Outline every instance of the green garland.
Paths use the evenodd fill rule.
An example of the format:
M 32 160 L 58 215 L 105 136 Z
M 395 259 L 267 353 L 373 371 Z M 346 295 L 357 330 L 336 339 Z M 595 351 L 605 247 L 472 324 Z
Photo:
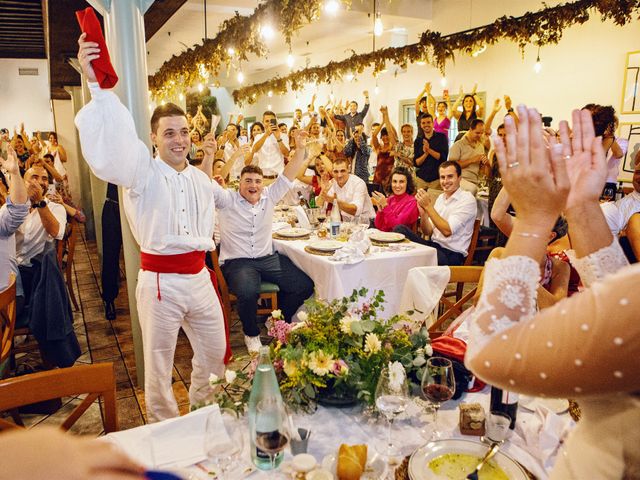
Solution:
M 591 8 L 600 14 L 602 21 L 612 19 L 616 25 L 624 25 L 633 20 L 633 15 L 640 10 L 640 0 L 579 0 L 527 13 L 519 17 L 502 17 L 488 25 L 464 32 L 444 36 L 440 33 L 428 30 L 423 33 L 418 43 L 396 48 L 391 47 L 363 54 L 355 54 L 344 60 L 337 62 L 331 62 L 324 66 L 311 67 L 294 72 L 284 77 L 278 77 L 233 91 L 234 101 L 241 105 L 245 103 L 254 104 L 258 98 L 270 92 L 281 95 L 304 88 L 305 84 L 331 83 L 342 79 L 346 74 L 360 74 L 367 68 L 373 66 L 374 76 L 384 70 L 388 62 L 404 68 L 409 64 L 421 61 L 427 62 L 436 67 L 444 74 L 446 63 L 455 59 L 454 52 L 459 51 L 470 53 L 483 45 L 492 45 L 503 39 L 507 39 L 516 42 L 522 51 L 527 44 L 534 44 L 540 46 L 559 43 L 564 30 L 571 26 L 588 22 Z
M 195 46 L 178 55 L 174 56 L 163 64 L 156 74 L 149 77 L 149 88 L 155 97 L 175 96 L 186 87 L 206 80 L 207 75 L 217 76 L 223 69 L 230 70 L 233 61 L 241 62 L 247 61 L 250 54 L 260 57 L 266 55 L 267 49 L 260 37 L 260 27 L 263 22 L 269 22 L 284 36 L 286 43 L 290 45 L 293 34 L 305 25 L 319 18 L 323 0 L 268 0 L 259 5 L 249 17 L 241 16 L 238 12 L 231 18 L 223 22 L 215 38 L 203 40 L 202 45 Z M 231 46 L 235 51 L 232 56 L 227 52 Z M 350 6 L 350 0 L 342 0 L 343 4 Z

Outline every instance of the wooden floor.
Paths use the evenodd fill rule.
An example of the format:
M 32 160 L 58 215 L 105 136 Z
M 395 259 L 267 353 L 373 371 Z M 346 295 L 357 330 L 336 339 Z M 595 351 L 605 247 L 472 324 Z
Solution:
M 117 318 L 113 321 L 106 321 L 100 291 L 100 267 L 95 242 L 87 241 L 81 231 L 76 247 L 74 262 L 74 278 L 76 295 L 81 309 L 74 313 L 74 327 L 82 349 L 82 356 L 77 360 L 78 365 L 109 361 L 115 364 L 117 388 L 117 407 L 120 429 L 123 430 L 146 424 L 143 389 L 137 384 L 126 283 L 121 283 L 120 294 L 116 300 Z M 192 350 L 182 330 L 179 336 L 174 360 L 173 379 L 173 389 L 182 415 L 189 410 L 188 388 L 190 384 Z M 72 408 L 81 401 L 77 398 L 64 398 L 62 409 L 51 415 L 23 415 L 23 420 L 28 427 L 59 424 Z M 73 428 L 73 432 L 98 436 L 103 432 L 99 406 L 95 403 Z M 232 319 L 231 334 L 232 350 L 236 356 L 247 355 L 239 320 L 235 314 Z M 39 354 L 27 354 L 17 359 L 18 366 L 24 363 L 35 365 L 40 363 Z M 231 368 L 243 367 L 247 365 L 231 365 Z M 263 334 L 263 343 L 268 339 Z

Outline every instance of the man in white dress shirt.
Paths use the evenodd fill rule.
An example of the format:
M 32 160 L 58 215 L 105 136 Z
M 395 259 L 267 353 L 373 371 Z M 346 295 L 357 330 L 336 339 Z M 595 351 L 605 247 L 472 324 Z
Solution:
M 275 113 L 271 111 L 265 111 L 263 115 L 263 122 L 265 133 L 257 135 L 254 140 L 253 151 L 254 155 L 254 159 L 263 172 L 263 179 L 264 185 L 268 185 L 274 182 L 276 178 L 284 172 L 285 160 L 289 154 L 289 144 L 288 137 L 280 131 Z
M 205 252 L 215 249 L 213 238 L 215 206 L 214 189 L 210 178 L 200 170 L 188 164 L 187 157 L 191 145 L 186 115 L 177 105 L 169 104 L 158 107 L 151 117 L 151 138 L 158 151 L 158 157 L 154 159 L 146 145 L 138 139 L 131 113 L 122 105 L 115 93 L 100 89 L 90 61 L 99 57 L 96 43 L 86 42 L 84 33 L 80 38 L 78 59 L 86 76 L 92 99 L 76 116 L 83 154 L 95 175 L 105 181 L 124 187 L 123 204 L 133 234 L 141 249 L 141 269 L 138 275 L 136 298 L 143 340 L 145 371 L 145 398 L 148 421 L 153 422 L 177 416 L 179 412 L 172 388 L 173 361 L 178 333 L 181 326 L 188 337 L 194 352 L 189 398 L 192 406 L 203 402 L 208 394 L 208 379 L 211 372 L 221 377 L 224 372 L 224 360 L 229 358 L 222 310 L 204 261 Z M 215 149 L 215 142 L 210 133 L 205 139 L 203 149 Z
M 323 201 L 331 205 L 336 198 L 342 217 L 346 222 L 352 220 L 357 216 L 363 216 L 371 219 L 375 218 L 375 213 L 371 199 L 369 196 L 366 183 L 362 179 L 355 175 L 349 173 L 349 163 L 347 159 L 336 159 L 333 164 L 332 170 L 333 180 L 328 184 L 323 186 L 320 196 Z
M 420 213 L 420 222 L 423 233 L 432 238 L 426 241 L 402 224 L 393 230 L 406 235 L 411 241 L 434 247 L 437 251 L 438 265 L 458 266 L 463 264 L 467 255 L 477 213 L 477 205 L 475 197 L 469 192 L 460 187 L 462 179 L 462 169 L 456 161 L 445 161 L 439 166 L 440 181 L 443 193 L 439 195 L 434 204 L 426 190 L 420 189 L 416 196 Z
M 632 181 L 633 183 L 634 191 L 617 201 L 616 204 L 622 216 L 623 226 L 625 229 L 632 215 L 640 212 L 640 152 L 636 158 L 636 163 Z
M 221 239 L 220 260 L 222 270 L 230 289 L 237 297 L 237 310 L 243 326 L 246 346 L 250 353 L 258 352 L 261 345 L 256 319 L 261 280 L 276 284 L 279 288 L 278 302 L 286 321 L 290 320 L 300 306 L 313 292 L 313 281 L 285 256 L 273 251 L 272 238 L 272 224 L 274 207 L 291 188 L 295 179 L 303 164 L 307 133 L 300 129 L 295 132 L 296 154 L 275 182 L 268 187 L 264 186 L 262 171 L 259 166 L 249 165 L 244 167 L 241 174 L 239 191 L 225 190 L 214 182 L 216 206 L 219 214 Z M 202 169 L 206 172 L 212 157 L 205 157 Z

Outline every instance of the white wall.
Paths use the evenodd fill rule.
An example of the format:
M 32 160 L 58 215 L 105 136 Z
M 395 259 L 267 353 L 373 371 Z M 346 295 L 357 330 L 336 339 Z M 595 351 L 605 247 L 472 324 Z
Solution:
M 53 116 L 51 111 L 48 64 L 46 59 L 0 59 L 0 128 L 8 128 L 12 133 L 14 126 L 19 129 L 20 122 L 24 122 L 26 131 L 30 134 L 36 130 L 45 131 L 54 130 Z M 19 76 L 18 68 L 38 68 L 38 76 Z
M 53 107 L 58 137 L 58 141 L 65 149 L 68 158 L 65 167 L 68 177 L 72 198 L 77 205 L 82 205 L 82 200 L 80 192 L 80 183 L 78 163 L 82 159 L 78 159 L 76 155 L 77 150 L 73 108 L 71 100 L 53 100 Z
M 446 74 L 449 91 L 456 94 L 461 84 L 468 92 L 477 82 L 479 91 L 486 91 L 489 105 L 497 98 L 509 93 L 515 104 L 524 103 L 536 107 L 546 115 L 552 116 L 555 127 L 560 119 L 570 119 L 571 110 L 590 102 L 611 105 L 620 111 L 626 52 L 640 50 L 640 21 L 619 28 L 610 21 L 603 23 L 597 18 L 593 18 L 585 24 L 566 30 L 559 44 L 543 47 L 540 52 L 542 71 L 537 75 L 533 70 L 537 52 L 536 47 L 528 46 L 523 59 L 517 46 L 505 40 L 490 47 L 476 59 L 458 52 L 454 63 L 447 66 Z M 434 84 L 434 95 L 441 95 L 440 72 L 431 66 L 421 66 L 413 64 L 403 73 L 393 74 L 397 67 L 389 66 L 389 72 L 379 78 L 380 95 L 374 95 L 375 82 L 370 69 L 359 75 L 356 80 L 332 85 L 311 85 L 299 92 L 300 104 L 304 109 L 313 93 L 317 93 L 319 100 L 324 103 L 332 89 L 336 98 L 354 98 L 362 105 L 362 91 L 367 88 L 371 95 L 372 109 L 378 118 L 378 107 L 383 103 L 389 107 L 390 119 L 399 121 L 398 107 L 401 100 L 414 99 L 427 80 Z M 451 32 L 470 28 L 469 14 L 459 14 L 470 5 L 468 0 L 446 0 L 434 5 L 433 30 Z M 534 10 L 541 7 L 538 1 L 511 2 L 517 4 L 518 12 L 504 12 L 504 2 L 487 1 L 474 3 L 473 25 L 487 24 L 504 14 L 522 14 L 526 9 Z M 295 107 L 294 92 L 286 96 L 260 99 L 256 104 L 244 108 L 245 116 L 255 115 L 259 118 L 270 103 L 275 113 L 292 111 Z M 317 58 L 327 61 L 311 63 L 323 65 L 331 59 L 344 59 L 344 52 L 327 51 Z M 621 122 L 640 121 L 640 115 L 619 115 Z M 247 79 L 247 84 L 265 80 L 263 76 Z

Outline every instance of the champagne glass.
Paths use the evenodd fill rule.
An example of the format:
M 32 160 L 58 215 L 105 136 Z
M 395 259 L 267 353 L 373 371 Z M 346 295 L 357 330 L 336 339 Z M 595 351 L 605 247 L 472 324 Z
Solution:
M 289 442 L 288 419 L 282 400 L 274 397 L 267 397 L 259 402 L 256 407 L 255 430 L 253 433 L 256 447 L 263 451 L 268 455 L 270 460 L 271 470 L 276 470 L 276 458 L 284 449 Z
M 392 426 L 396 416 L 404 412 L 409 402 L 409 393 L 408 384 L 404 367 L 399 362 L 389 363 L 388 367 L 383 368 L 378 381 L 375 394 L 375 399 L 376 407 L 386 418 L 388 422 L 387 443 L 385 450 L 390 464 L 400 453 L 399 448 L 393 444 L 392 437 Z
M 234 411 L 227 409 L 222 409 L 219 411 L 213 411 L 207 416 L 206 421 L 204 444 L 205 453 L 210 461 L 214 463 L 218 468 L 220 472 L 220 479 L 225 480 L 227 477 L 227 472 L 238 460 L 243 452 L 244 438 L 243 434 L 244 428 L 244 423 L 240 421 Z
M 431 357 L 427 362 L 423 374 L 421 383 L 421 387 L 424 397 L 432 403 L 434 407 L 434 425 L 433 438 L 438 438 L 442 435 L 438 427 L 438 411 L 442 403 L 451 399 L 455 392 L 455 381 L 452 362 L 446 358 L 440 357 Z

